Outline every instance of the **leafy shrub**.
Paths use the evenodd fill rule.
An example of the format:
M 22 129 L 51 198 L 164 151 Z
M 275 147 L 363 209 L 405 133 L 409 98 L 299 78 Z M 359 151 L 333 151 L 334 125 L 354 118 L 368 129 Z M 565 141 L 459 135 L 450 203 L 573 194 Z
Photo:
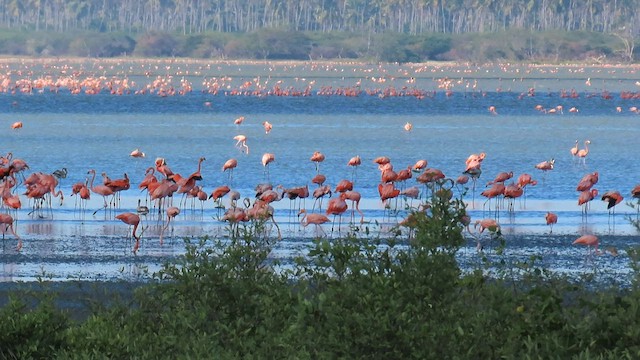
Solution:
M 229 238 L 214 239 L 204 238 L 197 243 L 186 242 L 187 252 L 178 263 L 166 264 L 148 285 L 136 289 L 135 295 L 94 307 L 91 315 L 77 322 L 71 321 L 45 297 L 37 305 L 12 301 L 0 310 L 0 330 L 1 356 L 8 358 L 60 357 L 65 358 L 374 358 L 396 359 L 417 358 L 491 359 L 506 358 L 589 358 L 631 359 L 640 357 L 640 330 L 636 323 L 640 315 L 640 290 L 637 283 L 629 288 L 610 287 L 594 282 L 595 273 L 579 281 L 558 276 L 537 265 L 538 257 L 511 264 L 499 249 L 509 245 L 499 236 L 498 247 L 491 257 L 478 255 L 483 259 L 475 269 L 462 274 L 455 257 L 465 240 L 463 235 L 464 203 L 452 197 L 446 185 L 449 180 L 432 186 L 430 199 L 403 224 L 413 231 L 410 240 L 399 236 L 379 237 L 361 236 L 355 231 L 337 239 L 315 239 L 307 255 L 296 259 L 294 264 L 281 264 L 270 254 L 275 241 L 265 235 L 265 223 L 250 224 L 229 232 Z M 637 253 L 630 251 L 633 260 L 637 264 Z

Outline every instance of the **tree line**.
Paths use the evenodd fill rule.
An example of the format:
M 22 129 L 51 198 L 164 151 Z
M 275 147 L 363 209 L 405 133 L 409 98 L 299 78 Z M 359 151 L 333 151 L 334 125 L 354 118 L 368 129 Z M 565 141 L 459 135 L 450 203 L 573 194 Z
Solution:
M 518 0 L 297 0 L 67 0 L 0 0 L 0 27 L 11 29 L 62 31 L 82 30 L 86 31 L 139 33 L 151 31 L 178 32 L 184 35 L 208 32 L 250 32 L 265 28 L 293 31 L 333 32 L 338 31 L 369 33 L 395 32 L 413 35 L 425 33 L 447 33 L 454 34 L 504 31 L 510 29 L 537 31 L 557 30 L 602 32 L 635 31 L 640 23 L 639 0 Z

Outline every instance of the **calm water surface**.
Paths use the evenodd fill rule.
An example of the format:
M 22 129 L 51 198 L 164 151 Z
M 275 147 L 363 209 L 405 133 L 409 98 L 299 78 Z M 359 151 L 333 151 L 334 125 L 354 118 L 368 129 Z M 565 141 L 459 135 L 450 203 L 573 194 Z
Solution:
M 66 197 L 62 206 L 54 198 L 53 209 L 32 213 L 32 204 L 22 195 L 23 208 L 16 214 L 16 230 L 25 243 L 23 249 L 17 253 L 13 236 L 7 233 L 0 253 L 1 281 L 30 281 L 40 276 L 61 280 L 72 278 L 95 279 L 134 278 L 158 269 L 161 263 L 185 252 L 182 237 L 226 236 L 225 225 L 216 219 L 224 212 L 210 200 L 204 203 L 189 201 L 159 246 L 159 232 L 165 219 L 152 216 L 143 220 L 145 228 L 141 250 L 132 255 L 128 227 L 113 217 L 117 213 L 135 210 L 138 199 L 146 200 L 137 187 L 156 157 L 164 157 L 173 171 L 187 176 L 196 170 L 199 157 L 204 157 L 201 185 L 207 193 L 224 183 L 253 199 L 255 185 L 266 182 L 291 187 L 308 185 L 311 191 L 317 186 L 309 181 L 317 172 L 309 157 L 317 150 L 327 157 L 319 166 L 331 186 L 343 179 L 355 179 L 355 189 L 363 195 L 364 228 L 381 235 L 406 215 L 402 210 L 408 200 L 397 201 L 398 213 L 389 215 L 378 198 L 380 175 L 373 158 L 388 155 L 397 171 L 424 159 L 453 179 L 464 171 L 466 158 L 473 153 L 487 153 L 476 188 L 454 188 L 468 203 L 472 220 L 497 216 L 507 240 L 507 252 L 514 260 L 542 254 L 545 267 L 568 273 L 597 270 L 615 277 L 630 273 L 624 249 L 638 244 L 637 233 L 627 219 L 636 217 L 636 210 L 625 204 L 633 187 L 640 182 L 640 171 L 633 156 L 639 152 L 640 116 L 628 110 L 640 101 L 622 98 L 621 91 L 638 92 L 636 68 L 437 67 L 358 65 L 289 65 L 226 63 L 222 64 L 96 63 L 73 64 L 83 73 L 132 79 L 139 89 L 157 76 L 170 77 L 177 88 L 183 78 L 193 83 L 193 91 L 183 96 L 134 95 L 86 94 L 71 95 L 68 90 L 0 94 L 1 128 L 5 128 L 1 150 L 28 162 L 27 174 L 66 168 L 69 175 L 59 183 Z M 119 209 L 91 214 L 102 206 L 103 199 L 94 193 L 84 212 L 77 209 L 76 199 L 70 196 L 72 183 L 84 182 L 90 169 L 117 179 L 128 173 L 133 188 L 123 193 Z M 479 195 L 487 183 L 502 171 L 531 174 L 539 184 L 526 190 L 526 200 L 515 201 L 514 212 L 494 212 L 495 204 Z M 302 229 L 288 199 L 273 204 L 283 237 L 273 255 L 287 259 L 304 252 L 315 233 L 313 227 Z M 596 171 L 601 175 L 595 187 L 601 192 L 618 189 L 626 198 L 612 217 L 598 196 L 585 216 L 577 203 L 576 184 L 583 175 Z M 233 96 L 229 93 L 248 81 L 262 86 L 301 89 L 311 86 L 311 96 Z M 362 93 L 356 97 L 317 95 L 317 90 L 328 87 L 337 88 L 420 90 L 428 95 L 423 98 Z M 598 234 L 603 247 L 616 246 L 621 256 L 585 258 L 586 249 L 570 245 L 580 234 Z M 585 164 L 577 163 L 568 152 L 576 140 L 591 142 Z M 36 63 L 27 65 L 34 71 L 30 79 L 45 75 L 64 76 L 61 69 Z M 460 253 L 461 263 L 472 265 L 478 258 L 473 240 Z M 217 94 L 207 93 L 201 83 L 214 77 L 224 84 Z M 551 235 L 543 217 L 547 211 L 555 211 L 560 218 Z M 220 168 L 229 157 L 239 160 L 231 180 Z M 554 157 L 555 170 L 543 174 L 533 165 Z M 234 135 L 247 135 L 248 155 L 235 148 Z M 264 152 L 276 154 L 267 176 L 260 161 Z M 535 110 L 536 104 L 550 109 L 562 104 L 563 114 L 548 114 Z M 345 165 L 356 154 L 363 160 L 356 172 Z M 137 147 L 146 153 L 145 159 L 133 159 L 128 154 Z M 577 98 L 561 97 L 561 90 L 576 90 Z M 5 65 L 16 81 L 18 64 Z M 331 238 L 340 235 L 328 223 L 324 228 Z M 274 129 L 266 135 L 261 122 L 270 121 Z M 452 93 L 448 97 L 441 85 L 449 80 Z M 315 205 L 311 197 L 300 205 L 310 210 Z M 23 121 L 23 129 L 10 130 L 13 121 Z M 348 216 L 343 219 L 340 234 L 347 232 Z M 238 116 L 246 117 L 241 126 L 233 123 Z M 409 133 L 402 128 L 409 121 L 414 127 Z M 499 115 L 491 115 L 487 109 L 494 105 Z M 534 96 L 526 95 L 530 88 L 536 89 Z M 406 186 L 418 184 L 413 177 Z M 23 184 L 15 191 L 24 193 Z M 580 112 L 568 112 L 574 106 Z

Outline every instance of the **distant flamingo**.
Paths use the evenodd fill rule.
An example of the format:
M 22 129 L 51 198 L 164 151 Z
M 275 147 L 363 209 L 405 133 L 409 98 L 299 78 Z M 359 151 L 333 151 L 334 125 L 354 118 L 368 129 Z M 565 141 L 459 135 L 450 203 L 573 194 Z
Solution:
M 231 182 L 231 180 L 233 176 L 233 171 L 237 166 L 238 163 L 236 159 L 232 158 L 223 163 L 222 170 L 224 172 L 228 170 L 229 170 L 229 179 Z
M 23 127 L 23 123 L 19 121 L 18 122 L 14 122 L 11 127 L 13 128 L 11 129 L 19 129 Z
M 166 223 L 161 230 L 160 235 L 160 245 L 163 245 L 163 236 L 164 232 L 168 227 L 172 219 L 174 219 L 180 212 L 179 208 L 174 206 L 172 206 L 167 208 L 166 212 L 167 216 L 167 221 Z
M 272 124 L 267 121 L 264 121 L 262 124 L 265 130 L 265 134 L 269 134 L 271 131 L 273 126 L 272 125 Z
M 262 164 L 265 170 L 264 172 L 267 179 L 269 178 L 269 164 L 275 161 L 275 155 L 272 153 L 264 153 L 262 157 Z
M 575 159 L 577 155 L 579 150 L 579 145 L 578 147 L 579 141 L 577 140 L 576 139 L 574 147 L 571 148 L 570 151 L 571 154 L 574 158 Z
M 492 115 L 496 115 L 498 114 L 496 110 L 496 107 L 492 105 L 491 107 L 490 105 L 488 109 L 489 111 Z
M 576 155 L 580 159 L 582 164 L 585 164 L 586 160 L 586 156 L 589 154 L 589 150 L 588 145 L 591 143 L 590 140 L 585 140 L 584 144 L 585 148 L 578 151 Z
M 346 179 L 342 179 L 344 180 L 339 181 L 335 188 L 334 192 L 342 193 L 344 192 L 353 190 L 353 186 L 354 186 L 353 182 L 350 181 Z
M 501 172 L 497 174 L 494 180 L 487 183 L 487 185 L 491 185 L 495 183 L 505 182 L 507 180 L 512 178 L 513 177 L 513 173 L 512 171 L 510 172 Z
M 120 220 L 126 224 L 133 226 L 132 235 L 136 242 L 134 246 L 133 251 L 135 254 L 139 248 L 140 237 L 135 234 L 138 226 L 140 222 L 140 218 L 139 215 L 129 212 L 118 214 L 115 218 Z
M 322 185 L 315 189 L 312 194 L 315 200 L 314 201 L 313 209 L 315 209 L 315 205 L 319 200 L 319 209 L 323 208 L 322 207 L 322 200 L 327 194 L 329 197 L 332 195 L 331 186 L 329 185 Z
M 543 171 L 544 172 L 549 171 L 554 169 L 555 159 L 549 159 L 551 160 L 541 162 L 535 165 L 535 168 Z
M 326 180 L 326 176 L 322 174 L 316 174 L 311 180 L 311 182 L 318 185 L 318 186 L 322 186 Z
M 364 216 L 363 212 L 359 209 L 359 203 L 361 199 L 361 195 L 359 192 L 350 190 L 351 191 L 345 191 L 343 194 L 344 199 L 349 200 L 352 202 L 352 221 L 354 221 L 355 217 L 355 211 L 357 211 L 361 216 L 360 223 L 362 224 L 364 221 Z
M 621 203 L 624 198 L 619 191 L 607 191 L 602 195 L 601 200 L 607 203 L 607 209 L 611 211 L 612 207 L 614 209 L 613 212 L 615 215 L 615 209 L 614 207 L 620 203 Z
M 558 219 L 558 217 L 555 213 L 549 212 L 547 212 L 545 216 L 546 224 L 550 226 L 550 233 L 552 233 L 553 229 L 553 225 L 557 223 Z
M 137 158 L 143 158 L 147 155 L 145 153 L 141 151 L 137 148 L 130 153 L 131 158 L 132 157 Z
M 412 171 L 415 172 L 419 172 L 427 167 L 429 161 L 422 159 L 417 161 L 416 162 L 412 167 Z
M 310 159 L 311 161 L 315 163 L 316 171 L 317 172 L 319 172 L 319 163 L 323 162 L 325 159 L 325 155 L 318 151 L 315 151 L 312 155 Z
M 354 182 L 357 174 L 357 169 L 361 164 L 361 159 L 359 155 L 357 155 L 353 157 L 348 161 L 347 166 L 349 166 L 353 167 L 353 171 L 352 176 Z
M 297 216 L 304 214 L 300 220 L 300 224 L 304 227 L 308 226 L 310 224 L 314 224 L 316 229 L 316 236 L 320 231 L 325 237 L 326 234 L 320 225 L 331 221 L 326 215 L 315 213 L 308 213 L 305 209 L 301 209 Z
M 335 217 L 339 215 L 338 227 L 338 231 L 340 231 L 341 219 L 342 214 L 346 211 L 348 207 L 343 194 L 341 194 L 338 196 L 330 199 L 328 203 L 327 208 L 325 212 L 328 215 L 334 215 L 334 223 L 335 221 Z M 334 229 L 332 225 L 332 233 Z
M 111 188 L 105 185 L 94 185 L 94 181 L 96 176 L 96 172 L 94 168 L 88 171 L 88 174 L 92 174 L 92 177 L 90 181 L 89 187 L 91 191 L 97 194 L 103 196 L 104 204 L 103 208 L 94 211 L 93 215 L 95 215 L 99 210 L 108 208 L 107 197 L 109 196 L 113 196 L 115 192 Z
M 249 153 L 249 148 L 247 144 L 246 145 L 247 137 L 244 135 L 236 135 L 233 139 L 237 141 L 235 145 L 235 147 L 244 152 L 246 151 L 247 156 Z
M 17 235 L 14 229 L 13 224 L 14 220 L 12 216 L 8 214 L 4 213 L 0 215 L 0 224 L 4 225 L 3 234 L 3 241 L 4 239 L 4 234 L 8 228 L 14 236 L 18 239 L 18 243 L 16 249 L 18 251 L 20 251 L 22 247 L 22 242 L 21 238 Z
M 592 189 L 590 190 L 582 191 L 579 195 L 578 201 L 578 205 L 583 207 L 583 214 L 586 214 L 587 212 L 588 203 L 594 199 L 598 194 L 598 190 L 596 189 Z
M 482 251 L 483 247 L 481 243 L 481 239 L 480 237 L 485 230 L 489 231 L 492 236 L 496 235 L 500 235 L 501 227 L 495 219 L 488 218 L 476 221 L 474 227 L 478 232 L 476 239 L 476 243 L 477 241 L 476 247 L 478 251 Z
M 241 125 L 243 122 L 245 118 L 244 116 L 241 116 L 239 117 L 234 120 L 234 124 L 237 125 Z
M 407 122 L 404 126 L 404 130 L 408 132 L 410 132 L 412 130 L 413 126 L 410 122 Z
M 599 240 L 597 236 L 593 235 L 583 235 L 574 241 L 573 244 L 577 244 L 584 245 L 588 247 L 588 254 L 591 255 L 591 247 L 595 248 L 595 253 L 596 255 L 600 254 L 599 250 L 598 249 L 599 244 Z

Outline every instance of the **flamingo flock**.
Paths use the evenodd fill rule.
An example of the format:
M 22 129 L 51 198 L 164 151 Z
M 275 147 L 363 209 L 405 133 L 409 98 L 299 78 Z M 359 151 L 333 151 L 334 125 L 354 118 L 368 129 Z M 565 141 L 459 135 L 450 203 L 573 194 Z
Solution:
M 222 198 L 228 197 L 233 205 L 219 218 L 234 224 L 255 219 L 271 221 L 276 228 L 272 203 L 287 197 L 298 210 L 302 227 L 314 224 L 319 234 L 323 234 L 322 225 L 330 222 L 340 227 L 343 215 L 351 208 L 351 224 L 365 223 L 364 215 L 359 208 L 361 198 L 357 185 L 357 172 L 363 162 L 358 154 L 348 160 L 347 166 L 352 168 L 351 179 L 329 179 L 336 187 L 327 184 L 327 176 L 321 173 L 325 156 L 318 150 L 309 157 L 316 170 L 309 180 L 312 188 L 307 184 L 290 187 L 270 185 L 270 166 L 278 166 L 275 153 L 263 153 L 261 161 L 266 182 L 256 186 L 256 196 L 247 204 L 238 202 L 242 197 L 232 187 L 234 172 L 239 171 L 237 159 L 230 159 L 215 167 L 228 174 L 228 184 L 218 186 L 208 195 L 201 183 L 204 157 L 197 158 L 197 170 L 186 177 L 173 172 L 164 158 L 159 158 L 145 170 L 145 175 L 138 188 L 153 205 L 153 212 L 168 215 L 163 230 L 185 209 L 188 197 L 204 202 L 211 200 L 220 208 Z M 353 85 L 316 87 L 315 81 L 295 77 L 296 87 L 273 78 L 246 78 L 239 85 L 237 80 L 227 76 L 205 78 L 202 83 L 202 93 L 235 96 L 291 96 L 375 96 L 379 98 L 400 97 L 430 98 L 442 91 L 449 98 L 459 88 L 474 90 L 469 96 L 485 97 L 476 80 L 436 75 L 442 68 L 417 65 L 401 74 L 384 73 L 358 78 Z M 137 84 L 126 75 L 108 77 L 70 69 L 61 69 L 59 76 L 24 76 L 17 71 L 8 71 L 0 75 L 0 92 L 32 94 L 67 92 L 71 94 L 152 95 L 163 97 L 185 95 L 195 90 L 189 79 L 169 74 L 170 67 L 139 65 L 149 83 Z M 32 215 L 44 217 L 46 209 L 52 209 L 53 197 L 64 202 L 64 196 L 58 182 L 67 172 L 24 174 L 29 168 L 24 161 L 8 154 L 1 159 L 2 201 L 8 211 L 21 208 L 25 197 L 33 207 Z M 424 159 L 395 168 L 387 156 L 372 159 L 380 172 L 380 181 L 377 186 L 380 201 L 386 209 L 397 208 L 397 200 L 403 198 L 408 204 L 437 190 L 448 179 L 440 169 L 430 167 Z M 73 184 L 71 193 L 81 211 L 86 211 L 86 205 L 91 196 L 102 198 L 102 207 L 93 213 L 119 208 L 119 194 L 132 188 L 128 173 L 114 179 L 96 169 L 86 169 L 86 180 Z M 539 183 L 528 172 L 517 175 L 508 170 L 496 174 L 480 193 L 486 199 L 483 205 L 498 211 L 503 201 L 508 201 L 508 211 L 513 212 L 515 199 L 526 198 L 526 190 Z M 617 190 L 600 191 L 594 187 L 598 184 L 597 172 L 587 175 L 576 184 L 577 201 L 586 216 L 591 202 L 599 196 L 613 213 L 625 197 Z M 452 186 L 465 188 L 471 179 L 474 202 L 477 183 L 482 174 L 482 164 L 489 153 L 470 154 Z M 135 253 L 139 248 L 140 234 L 136 232 L 140 224 L 140 216 L 145 216 L 151 212 L 140 204 L 134 213 L 122 213 L 113 217 L 134 228 L 131 237 L 136 239 Z M 553 104 L 539 104 L 532 111 L 557 116 L 582 113 L 578 108 Z M 590 153 L 591 140 L 577 141 L 570 151 L 576 163 L 584 165 Z M 598 93 L 581 93 L 573 89 L 562 89 L 558 97 L 570 99 L 582 96 L 597 96 L 607 100 L 612 96 L 605 90 Z M 426 72 L 438 85 L 434 91 L 413 87 L 415 76 Z M 249 156 L 249 145 L 254 139 L 238 133 L 231 142 L 243 156 Z M 531 166 L 544 174 L 554 170 L 555 158 Z M 549 212 L 544 218 L 551 231 L 558 220 L 557 215 Z M 16 238 L 14 225 L 15 217 L 0 219 Z M 480 234 L 500 226 L 483 226 L 482 221 L 473 228 Z M 130 153 L 131 158 L 145 160 L 147 155 L 137 148 Z M 303 200 L 311 196 L 315 199 L 312 210 L 304 209 Z M 266 136 L 275 128 L 269 121 L 261 121 Z M 335 71 L 334 65 L 313 65 L 315 70 Z M 239 116 L 233 122 L 239 131 L 244 125 L 245 116 Z M 531 88 L 520 94 L 520 98 L 536 96 L 536 89 Z M 638 92 L 623 92 L 620 96 L 626 99 L 638 98 Z M 10 126 L 18 132 L 29 123 L 15 122 Z M 496 107 L 492 105 L 488 108 L 490 115 L 501 116 Z M 402 86 L 393 85 L 394 80 L 413 79 Z M 408 134 L 413 130 L 413 124 L 407 121 L 403 128 Z M 640 199 L 640 190 L 632 189 L 630 196 Z M 174 207 L 173 198 L 177 193 L 181 202 Z M 208 108 L 216 106 L 208 100 L 203 105 Z M 636 107 L 630 107 L 629 112 L 640 113 Z M 616 112 L 623 112 L 622 107 L 617 107 Z M 16 191 L 22 185 L 24 193 Z M 328 200 L 323 210 L 323 199 Z M 576 244 L 587 244 L 586 239 Z M 356 221 L 356 211 L 361 218 Z M 595 243 L 589 239 L 590 247 Z

